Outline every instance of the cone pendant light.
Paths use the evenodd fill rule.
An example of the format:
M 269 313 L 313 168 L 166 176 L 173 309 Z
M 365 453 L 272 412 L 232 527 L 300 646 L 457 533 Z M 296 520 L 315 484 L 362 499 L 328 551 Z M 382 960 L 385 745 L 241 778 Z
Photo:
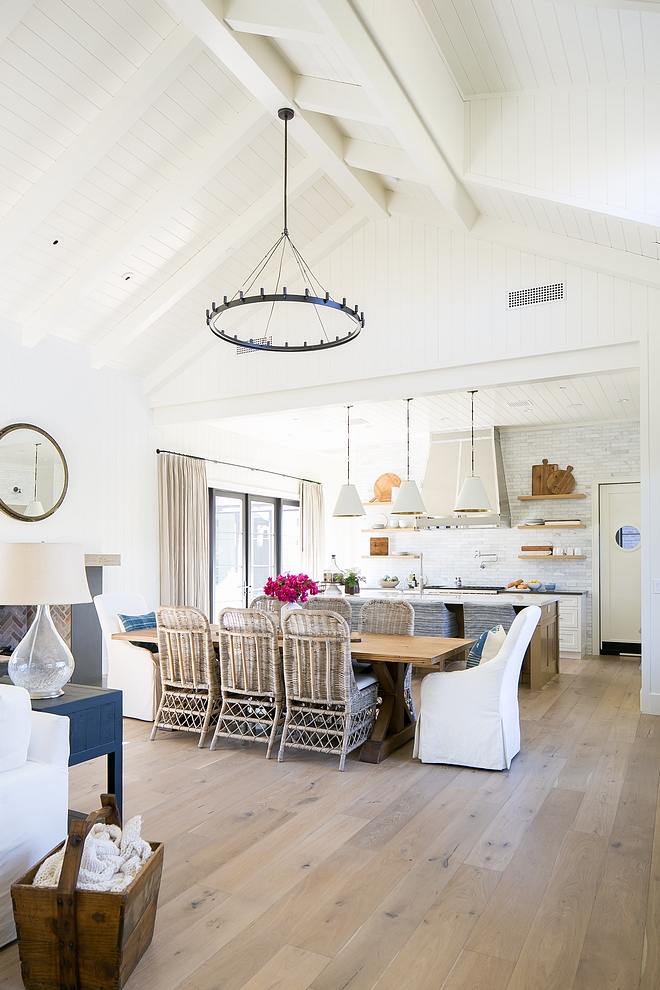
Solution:
M 471 396 L 471 475 L 465 478 L 454 509 L 454 513 L 478 513 L 493 512 L 481 479 L 473 473 L 475 460 L 474 451 L 474 395 L 477 389 L 469 392 Z
M 407 480 L 401 483 L 395 504 L 392 510 L 392 515 L 416 515 L 425 514 L 426 510 L 416 483 L 410 479 L 410 403 L 413 399 L 407 399 L 407 476 Z
M 350 412 L 351 406 L 347 406 L 347 483 L 341 487 L 340 492 L 333 513 L 333 517 L 357 517 L 366 515 L 366 513 L 355 485 L 350 483 Z

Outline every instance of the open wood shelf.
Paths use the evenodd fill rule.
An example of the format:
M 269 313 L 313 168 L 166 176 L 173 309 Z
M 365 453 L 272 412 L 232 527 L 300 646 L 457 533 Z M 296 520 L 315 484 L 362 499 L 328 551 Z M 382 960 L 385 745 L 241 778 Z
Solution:
M 545 525 L 531 526 L 520 525 L 516 528 L 525 530 L 538 529 L 543 529 L 547 530 L 549 529 L 562 530 L 575 529 L 580 528 L 585 529 L 587 525 L 580 523 L 581 524 L 561 525 L 552 525 L 552 522 Z
M 518 500 L 524 501 L 533 500 L 545 500 L 568 499 L 579 499 L 586 498 L 586 494 L 582 493 L 569 493 L 571 494 L 553 495 L 528 495 L 518 496 Z
M 418 532 L 422 531 L 414 527 L 386 527 L 378 529 L 363 529 L 362 532 L 375 534 L 382 533 L 390 533 L 397 532 L 395 533 L 410 532 Z
M 528 559 L 547 560 L 555 559 L 567 560 L 586 559 L 586 555 L 576 555 L 542 554 L 538 555 L 528 554 L 518 555 L 518 559 Z

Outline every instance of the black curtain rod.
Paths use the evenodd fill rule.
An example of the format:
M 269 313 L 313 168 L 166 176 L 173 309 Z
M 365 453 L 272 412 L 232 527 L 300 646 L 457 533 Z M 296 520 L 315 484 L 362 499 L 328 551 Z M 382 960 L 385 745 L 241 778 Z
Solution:
M 156 449 L 156 454 L 171 454 L 175 456 L 188 457 L 188 458 L 248 470 L 253 472 L 266 473 L 273 475 L 314 484 L 321 484 L 320 482 L 267 469 L 262 469 L 234 463 L 193 455 L 185 454 L 168 450 Z

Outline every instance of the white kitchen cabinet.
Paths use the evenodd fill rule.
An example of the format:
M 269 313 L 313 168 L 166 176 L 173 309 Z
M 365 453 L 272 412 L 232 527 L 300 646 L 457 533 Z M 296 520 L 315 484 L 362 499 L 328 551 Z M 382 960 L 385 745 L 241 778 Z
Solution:
M 560 657 L 572 659 L 580 659 L 586 652 L 586 603 L 584 595 L 566 595 L 560 596 L 559 607 L 559 645 Z

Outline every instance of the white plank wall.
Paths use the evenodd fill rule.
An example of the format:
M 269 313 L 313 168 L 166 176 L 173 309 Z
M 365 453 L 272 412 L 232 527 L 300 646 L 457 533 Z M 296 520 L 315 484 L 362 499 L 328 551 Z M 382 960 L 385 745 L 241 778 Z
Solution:
M 0 512 L 0 542 L 69 542 L 83 544 L 87 553 L 121 553 L 122 567 L 107 568 L 103 574 L 107 591 L 134 591 L 143 593 L 150 607 L 158 605 L 158 560 L 156 458 L 156 437 L 139 378 L 107 369 L 93 372 L 84 349 L 48 337 L 32 351 L 21 346 L 20 331 L 1 325 L 0 330 L 0 365 L 5 371 L 0 397 L 0 426 L 23 421 L 40 427 L 53 436 L 64 452 L 70 472 L 69 489 L 61 508 L 46 520 L 26 524 Z
M 469 101 L 467 177 L 508 190 L 543 196 L 580 207 L 607 208 L 626 218 L 660 225 L 660 187 L 657 181 L 657 162 L 660 151 L 660 87 L 655 83 L 630 83 L 550 92 L 501 95 Z
M 154 395 L 152 403 L 156 407 L 226 396 L 249 395 L 328 382 L 374 378 L 388 374 L 542 353 L 550 353 L 636 339 L 646 321 L 647 287 L 467 236 L 404 220 L 393 220 L 365 226 L 316 268 L 318 276 L 333 293 L 355 299 L 366 312 L 367 326 L 356 342 L 333 351 L 306 355 L 237 355 L 232 347 L 210 339 L 207 352 L 177 378 Z M 558 281 L 566 281 L 566 300 L 508 311 L 508 291 Z

